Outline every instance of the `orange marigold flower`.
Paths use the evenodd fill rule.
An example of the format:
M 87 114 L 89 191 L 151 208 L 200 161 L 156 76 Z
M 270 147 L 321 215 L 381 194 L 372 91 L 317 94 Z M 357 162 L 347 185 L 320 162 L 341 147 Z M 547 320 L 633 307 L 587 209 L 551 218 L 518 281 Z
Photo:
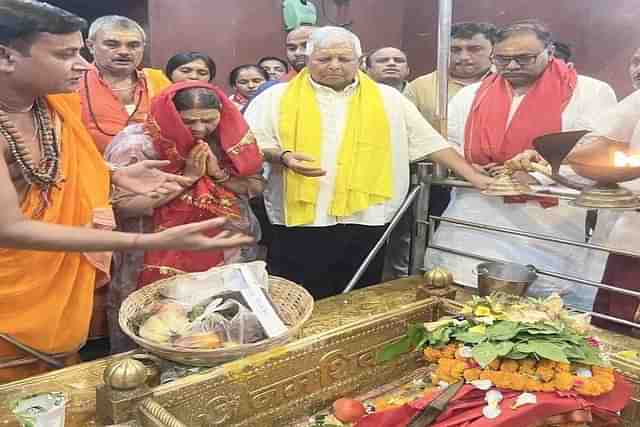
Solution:
M 591 380 L 598 383 L 602 388 L 602 392 L 605 393 L 612 391 L 615 385 L 615 381 L 614 378 L 610 378 L 609 376 L 603 375 L 595 375 L 595 376 L 591 378 Z
M 556 365 L 556 362 L 548 359 L 541 359 L 538 364 L 538 368 L 542 367 L 552 369 L 554 369 Z
M 482 372 L 484 373 L 481 373 L 480 378 L 482 380 L 488 380 L 492 382 L 493 384 L 497 385 L 500 379 L 499 378 L 499 371 L 495 371 L 487 369 Z
M 534 375 L 536 371 L 537 360 L 533 359 L 524 359 L 520 361 L 519 373 L 529 375 Z
M 548 367 L 538 366 L 536 370 L 536 374 L 542 381 L 547 382 L 551 381 L 554 377 L 555 373 L 553 369 Z
M 450 375 L 455 378 L 460 379 L 463 377 L 463 374 L 467 366 L 466 362 L 461 360 L 457 360 L 453 363 L 451 368 Z
M 542 387 L 542 383 L 532 378 L 527 378 L 527 380 L 525 384 L 525 391 L 530 392 L 536 392 L 541 391 Z
M 512 374 L 507 372 L 501 371 L 496 371 L 493 373 L 493 377 L 492 382 L 499 388 L 510 388 L 512 382 L 511 380 L 511 376 Z
M 457 349 L 457 345 L 452 343 L 451 343 L 441 349 L 442 357 L 450 359 L 454 359 Z
M 599 383 L 595 381 L 591 378 L 584 378 L 581 382 L 576 388 L 576 392 L 581 395 L 590 396 L 596 396 L 600 395 L 604 393 L 603 387 Z
M 541 390 L 539 391 L 546 392 L 554 392 L 555 390 L 555 384 L 553 381 L 551 382 L 542 383 Z
M 558 391 L 568 391 L 572 389 L 574 385 L 575 380 L 574 376 L 569 373 L 563 372 L 559 372 L 555 377 L 553 382 L 555 387 Z
M 510 378 L 511 383 L 509 387 L 511 389 L 518 391 L 524 391 L 527 382 L 527 378 L 525 375 L 521 374 L 511 374 L 511 380 Z
M 503 360 L 500 366 L 500 370 L 506 372 L 513 373 L 518 372 L 519 366 L 519 365 L 518 361 L 514 360 L 504 359 L 506 360 Z
M 571 368 L 571 366 L 570 364 L 561 362 L 557 362 L 554 368 L 556 372 L 570 372 Z
M 438 361 L 442 356 L 442 354 L 439 350 L 432 347 L 426 347 L 423 352 L 425 360 L 429 362 L 434 363 Z
M 500 367 L 501 362 L 500 359 L 495 359 L 489 364 L 488 368 L 494 370 L 498 370 Z
M 473 368 L 471 369 L 466 369 L 463 374 L 466 381 L 469 382 L 474 381 L 480 379 L 481 369 L 477 368 Z
M 591 366 L 591 370 L 594 376 L 603 375 L 609 375 L 612 377 L 614 376 L 614 372 L 613 368 L 604 367 L 598 366 Z

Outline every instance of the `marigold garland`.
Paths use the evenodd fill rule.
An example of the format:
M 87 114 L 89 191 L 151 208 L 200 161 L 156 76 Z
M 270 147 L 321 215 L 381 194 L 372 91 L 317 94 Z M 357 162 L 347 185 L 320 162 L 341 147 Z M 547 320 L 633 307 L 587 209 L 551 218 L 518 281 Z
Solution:
M 481 369 L 472 358 L 464 358 L 459 350 L 462 345 L 451 343 L 440 348 L 426 347 L 423 352 L 425 360 L 431 363 L 437 363 L 437 367 L 431 378 L 433 383 L 437 384 L 443 381 L 451 384 L 463 378 L 468 382 L 479 380 L 489 380 L 498 388 L 529 392 L 550 392 L 559 391 L 563 392 L 574 391 L 580 395 L 587 396 L 598 396 L 609 392 L 613 390 L 615 382 L 614 372 L 612 368 L 561 363 L 545 359 L 537 360 L 528 358 L 523 360 L 501 359 L 494 360 L 486 369 Z M 583 377 L 575 374 L 576 370 L 582 368 L 591 369 L 592 377 Z

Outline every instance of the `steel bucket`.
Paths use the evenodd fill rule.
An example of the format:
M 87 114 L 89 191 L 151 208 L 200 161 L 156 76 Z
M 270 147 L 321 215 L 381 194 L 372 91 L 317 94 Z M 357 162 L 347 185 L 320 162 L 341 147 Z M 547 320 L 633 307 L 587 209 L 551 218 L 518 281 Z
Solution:
M 517 295 L 524 296 L 531 285 L 538 277 L 534 266 L 530 265 L 522 265 L 514 263 L 492 262 L 486 262 L 477 265 L 474 272 L 477 276 L 478 291 L 480 296 L 487 296 L 496 291 Z

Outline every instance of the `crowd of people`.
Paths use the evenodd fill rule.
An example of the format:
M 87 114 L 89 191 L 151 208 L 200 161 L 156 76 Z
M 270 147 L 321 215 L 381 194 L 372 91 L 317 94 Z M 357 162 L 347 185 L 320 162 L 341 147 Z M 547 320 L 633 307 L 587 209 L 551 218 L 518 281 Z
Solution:
M 633 145 L 640 111 L 634 98 L 619 105 L 609 84 L 577 73 L 568 45 L 553 39 L 551 32 L 539 21 L 522 21 L 499 28 L 487 23 L 467 22 L 453 25 L 449 74 L 450 117 L 445 130 L 436 116 L 438 71 L 410 80 L 409 58 L 399 47 L 385 47 L 364 53 L 358 36 L 342 27 L 302 25 L 286 34 L 283 60 L 272 52 L 253 63 L 238 65 L 227 78 L 232 94 L 220 89 L 215 60 L 203 52 L 177 52 L 162 70 L 141 67 L 147 37 L 142 27 L 130 18 L 112 15 L 97 19 L 89 25 L 86 46 L 93 57 L 91 64 L 82 58 L 84 19 L 40 1 L 8 0 L 0 6 L 0 179 L 6 183 L 0 188 L 0 247 L 0 331 L 71 364 L 89 336 L 109 335 L 114 354 L 134 346 L 118 327 L 118 309 L 129 293 L 156 280 L 229 263 L 266 259 L 269 272 L 301 284 L 317 299 L 341 293 L 367 255 L 378 242 L 409 192 L 411 164 L 426 159 L 440 163 L 482 191 L 493 182 L 492 172 L 507 162 L 517 166 L 538 158 L 531 145 L 534 137 L 564 130 L 588 129 L 597 133 L 599 142 L 620 141 Z M 432 193 L 431 213 L 579 241 L 584 239 L 586 211 L 548 198 L 490 198 L 473 189 L 435 188 Z M 473 254 L 516 262 L 597 281 L 601 279 L 608 261 L 606 253 L 442 224 L 433 239 L 436 243 Z M 412 218 L 406 216 L 356 285 L 361 287 L 408 275 Z M 533 293 L 560 292 L 569 304 L 588 309 L 595 303 L 604 313 L 634 317 L 638 301 L 623 301 L 572 283 L 538 281 Z M 48 367 L 0 339 L 0 383 L 45 371 Z M 474 259 L 428 250 L 424 266 L 445 266 L 461 284 L 470 283 Z M 608 218 L 606 235 L 624 220 L 633 225 L 636 215 Z M 640 81 L 638 54 L 629 65 L 634 86 Z M 543 177 L 522 171 L 515 175 L 525 182 L 543 182 Z M 623 259 L 624 268 L 638 269 L 638 262 Z M 613 110 L 605 126 L 603 112 Z

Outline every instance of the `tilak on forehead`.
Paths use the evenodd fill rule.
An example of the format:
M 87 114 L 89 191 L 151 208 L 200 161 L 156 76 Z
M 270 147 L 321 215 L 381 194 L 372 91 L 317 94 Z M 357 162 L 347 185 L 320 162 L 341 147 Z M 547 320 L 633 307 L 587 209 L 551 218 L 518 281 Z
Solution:
M 137 30 L 133 29 L 125 29 L 114 27 L 106 27 L 101 29 L 99 33 L 101 33 L 103 37 L 111 37 L 123 39 L 134 39 L 141 40 L 145 37 Z
M 340 42 L 331 43 L 329 47 L 318 47 L 314 49 L 314 53 L 328 55 L 351 55 L 355 56 L 355 50 L 353 46 L 349 42 L 339 41 Z

